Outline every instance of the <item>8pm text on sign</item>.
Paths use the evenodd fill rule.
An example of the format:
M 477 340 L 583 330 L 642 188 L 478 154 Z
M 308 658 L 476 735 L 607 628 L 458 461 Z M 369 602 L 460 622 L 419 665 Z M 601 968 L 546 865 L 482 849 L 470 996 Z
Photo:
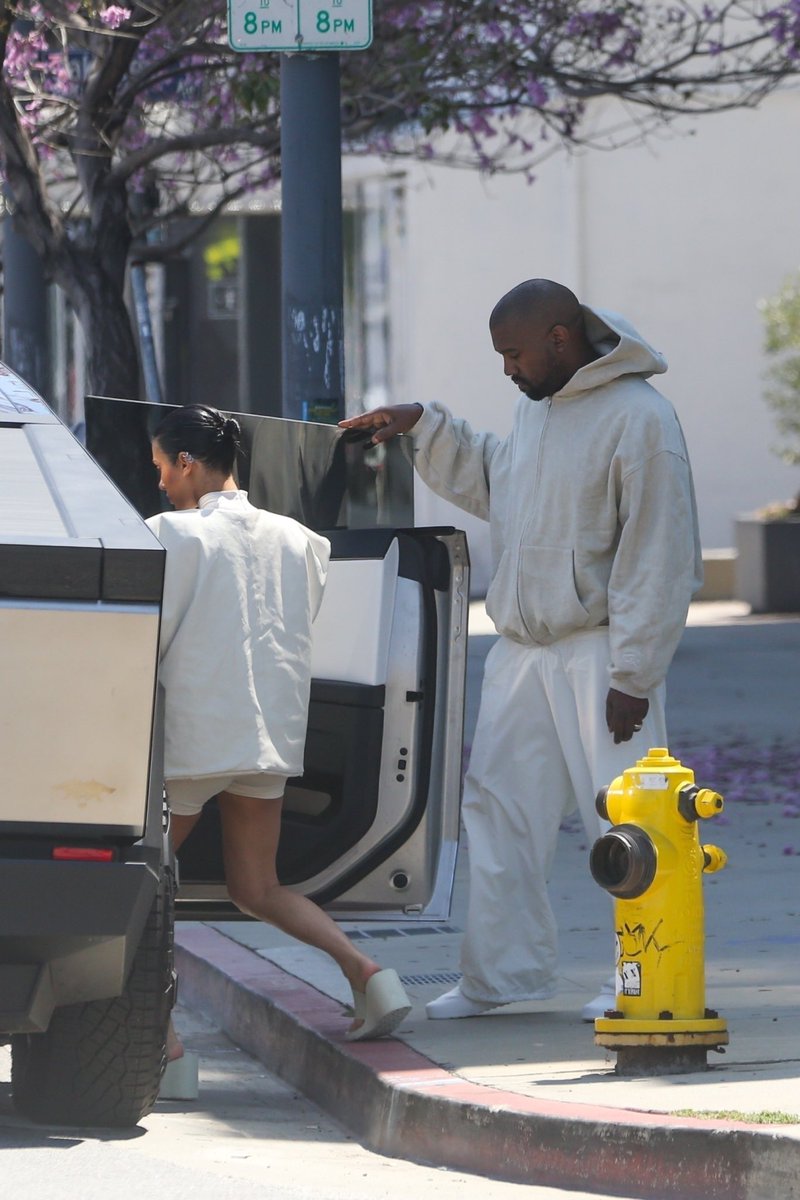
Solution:
M 347 50 L 364 49 L 372 42 L 372 0 L 228 0 L 228 36 L 231 47 L 239 52 Z

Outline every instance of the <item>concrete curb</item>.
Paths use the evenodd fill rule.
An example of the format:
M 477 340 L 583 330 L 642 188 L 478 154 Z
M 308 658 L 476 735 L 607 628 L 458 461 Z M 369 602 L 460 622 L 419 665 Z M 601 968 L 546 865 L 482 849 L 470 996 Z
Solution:
M 197 926 L 177 930 L 175 948 L 182 1000 L 210 1015 L 233 1041 L 349 1128 L 365 1146 L 380 1153 L 517 1182 L 587 1191 L 594 1190 L 657 1200 L 800 1200 L 800 1142 L 772 1128 L 534 1099 L 458 1078 L 397 1039 L 351 1044 L 342 1039 L 345 1024 L 340 1004 L 209 927 Z

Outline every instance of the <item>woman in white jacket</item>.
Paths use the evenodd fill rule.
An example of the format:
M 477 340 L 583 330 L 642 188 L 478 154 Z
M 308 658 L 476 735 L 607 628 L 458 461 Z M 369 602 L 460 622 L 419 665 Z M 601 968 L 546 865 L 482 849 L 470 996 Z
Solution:
M 253 507 L 232 476 L 240 434 L 238 423 L 205 406 L 190 406 L 172 411 L 156 429 L 151 448 L 161 487 L 177 511 L 153 516 L 147 523 L 167 550 L 160 645 L 160 679 L 165 689 L 165 785 L 170 806 L 172 842 L 176 852 L 199 820 L 204 804 L 216 795 L 221 815 L 226 882 L 231 899 L 244 912 L 332 955 L 353 989 L 355 1021 L 345 1035 L 351 1041 L 390 1033 L 411 1009 L 395 971 L 382 969 L 353 945 L 332 919 L 311 900 L 281 886 L 276 871 L 282 800 L 287 779 L 302 774 L 310 683 L 311 625 L 321 602 L 331 548 L 327 540 L 291 519 Z M 168 1049 L 169 1058 L 181 1057 L 182 1049 L 173 1034 Z

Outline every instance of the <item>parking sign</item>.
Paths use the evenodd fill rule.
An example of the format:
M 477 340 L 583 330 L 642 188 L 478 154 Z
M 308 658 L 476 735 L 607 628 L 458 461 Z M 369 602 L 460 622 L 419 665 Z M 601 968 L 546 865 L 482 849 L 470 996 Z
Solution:
M 332 51 L 365 49 L 372 43 L 372 0 L 228 0 L 228 39 L 232 49 L 242 52 L 275 51 Z

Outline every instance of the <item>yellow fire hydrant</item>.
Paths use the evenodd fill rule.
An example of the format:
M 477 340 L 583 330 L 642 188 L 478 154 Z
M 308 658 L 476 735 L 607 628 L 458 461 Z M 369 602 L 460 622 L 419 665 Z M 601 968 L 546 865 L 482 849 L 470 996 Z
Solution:
M 700 845 L 697 821 L 721 814 L 724 799 L 716 792 L 695 786 L 693 773 L 662 748 L 654 748 L 597 795 L 596 810 L 613 827 L 596 841 L 590 853 L 590 870 L 595 881 L 615 898 L 616 961 L 616 1004 L 595 1022 L 595 1043 L 617 1052 L 617 1074 L 636 1075 L 669 1074 L 705 1067 L 708 1048 L 719 1050 L 728 1043 L 727 1023 L 705 1006 L 703 875 L 723 868 L 727 860 L 725 853 L 714 845 Z

